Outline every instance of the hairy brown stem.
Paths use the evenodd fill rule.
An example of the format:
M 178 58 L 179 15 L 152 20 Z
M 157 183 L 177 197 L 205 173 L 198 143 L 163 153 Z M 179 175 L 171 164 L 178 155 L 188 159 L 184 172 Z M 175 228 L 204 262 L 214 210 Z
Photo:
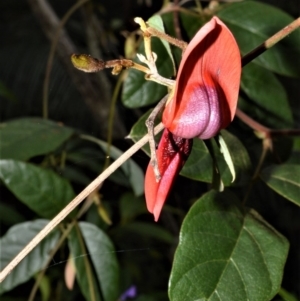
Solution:
M 168 99 L 169 95 L 167 95 L 163 98 L 162 98 L 160 102 L 158 103 L 149 116 L 146 121 L 146 125 L 148 130 L 149 140 L 149 142 L 151 157 L 150 163 L 153 167 L 156 180 L 158 183 L 161 178 L 161 177 L 157 161 L 156 150 L 156 148 L 154 136 L 154 123 L 157 116 L 162 109 L 165 105 Z
M 173 13 L 173 22 L 175 30 L 175 34 L 177 39 L 182 40 L 181 30 L 180 29 L 179 18 L 179 14 L 178 10 L 174 10 Z M 174 6 L 178 6 L 179 4 L 179 0 L 174 0 Z

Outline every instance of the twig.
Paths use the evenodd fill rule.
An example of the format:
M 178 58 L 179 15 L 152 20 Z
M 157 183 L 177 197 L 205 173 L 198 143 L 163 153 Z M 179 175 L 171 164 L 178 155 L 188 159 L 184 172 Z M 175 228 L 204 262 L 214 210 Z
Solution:
M 133 20 L 138 24 L 139 24 L 142 31 L 143 31 L 145 44 L 145 51 L 147 59 L 150 61 L 151 57 L 151 46 L 150 42 L 151 36 L 154 36 L 163 39 L 169 43 L 178 47 L 182 49 L 183 51 L 187 47 L 187 43 L 183 41 L 173 37 L 150 26 L 144 22 L 145 21 L 141 18 L 137 17 Z
M 173 22 L 175 30 L 175 34 L 177 39 L 182 40 L 181 29 L 180 31 L 179 17 L 178 10 L 174 10 L 173 13 Z M 179 4 L 179 0 L 174 0 L 174 6 L 178 6 Z
M 44 267 L 38 274 L 34 285 L 30 293 L 30 295 L 28 299 L 28 301 L 33 301 L 36 293 L 39 287 L 41 281 L 49 264 L 50 264 L 53 259 L 54 256 L 61 246 L 65 240 L 68 236 L 74 225 L 75 221 L 72 222 L 72 223 L 68 225 L 68 226 L 63 232 L 58 241 L 54 247 L 50 252 L 48 256 L 49 256 Z
M 299 17 L 291 23 L 273 35 L 273 36 L 268 39 L 263 43 L 244 56 L 242 59 L 242 66 L 244 66 L 261 54 L 273 46 L 281 40 L 287 36 L 299 27 L 300 27 L 300 17 Z
M 136 143 L 114 162 L 101 174 L 92 182 L 79 194 L 58 214 L 26 245 L 19 253 L 0 273 L 0 284 L 6 277 L 30 251 L 40 243 L 56 226 L 71 212 L 93 191 L 109 176 L 120 166 L 136 152 L 144 145 L 149 141 L 149 135 L 147 134 L 141 139 Z M 164 127 L 162 123 L 161 123 L 155 127 L 154 133 L 156 134 L 160 132 Z
M 262 44 L 257 47 L 243 57 L 242 58 L 242 64 L 243 68 L 246 65 L 258 56 L 273 46 L 277 43 L 295 30 L 300 27 L 300 17 L 276 33 Z M 269 128 L 261 124 L 253 119 L 241 110 L 237 108 L 236 112 L 236 116 L 253 129 L 264 134 L 266 138 L 270 138 L 276 136 L 292 135 L 299 136 L 300 134 L 300 129 L 284 129 L 278 130 Z
M 51 262 L 52 261 L 54 256 L 64 242 L 75 225 L 80 218 L 90 207 L 94 202 L 93 199 L 86 198 L 88 199 L 86 201 L 77 213 L 76 217 L 67 226 L 63 231 L 61 236 L 56 244 L 49 254 L 45 265 L 43 269 L 39 272 L 33 287 L 29 296 L 28 301 L 33 301 L 36 293 L 39 287 L 41 281 L 46 271 L 48 266 Z M 103 183 L 104 182 L 102 182 L 97 189 L 99 190 Z
M 236 112 L 236 116 L 246 124 L 253 129 L 264 134 L 264 138 L 271 138 L 279 136 L 287 136 L 285 135 L 294 136 L 300 136 L 300 129 L 273 129 L 265 126 L 253 119 L 245 113 L 239 109 L 237 108 Z
M 147 119 L 145 124 L 146 124 L 148 130 L 149 140 L 149 145 L 150 149 L 151 157 L 150 163 L 153 167 L 156 180 L 158 183 L 160 181 L 161 177 L 157 161 L 156 150 L 156 148 L 154 136 L 154 123 L 156 118 L 158 114 L 165 105 L 168 99 L 169 95 L 168 93 L 164 98 L 161 99 L 161 100 L 152 111 L 148 118 Z

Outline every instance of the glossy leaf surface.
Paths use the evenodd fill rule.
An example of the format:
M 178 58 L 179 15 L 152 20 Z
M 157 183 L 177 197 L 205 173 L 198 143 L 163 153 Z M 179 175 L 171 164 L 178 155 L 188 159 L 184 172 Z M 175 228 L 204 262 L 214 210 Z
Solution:
M 100 293 L 90 257 L 84 241 L 80 228 L 77 223 L 70 233 L 68 237 L 68 244 L 70 251 L 70 256 L 71 262 L 74 266 L 77 280 L 82 293 L 87 301 L 101 301 Z
M 105 162 L 105 151 L 101 152 L 97 147 L 86 145 L 85 141 L 78 146 L 68 149 L 66 157 L 67 162 L 62 172 L 63 176 L 71 181 L 76 183 L 80 183 L 86 186 L 91 182 L 94 176 L 89 177 L 87 171 L 92 171 L 96 175 L 100 174 L 103 170 Z M 123 173 L 121 168 L 115 171 L 108 179 L 120 185 L 130 188 L 130 176 L 129 178 Z
M 70 202 L 74 197 L 74 192 L 69 182 L 52 171 L 36 166 L 32 164 L 13 160 L 0 160 L 0 178 L 7 187 L 16 197 L 39 215 L 46 218 L 52 218 Z
M 132 139 L 135 143 L 136 142 L 142 138 L 143 136 L 147 134 L 147 128 L 145 124 L 146 121 L 152 111 L 152 109 L 150 109 L 150 110 L 140 117 L 138 121 L 134 124 L 128 136 L 128 138 Z M 150 156 L 150 150 L 148 142 L 147 144 L 142 147 L 142 150 L 147 154 Z M 155 136 L 155 140 L 157 144 L 158 143 L 160 139 L 162 132 L 161 132 Z M 155 126 L 160 122 L 161 118 L 161 116 L 158 116 L 155 120 Z
M 251 161 L 249 155 L 245 147 L 239 139 L 228 131 L 226 130 L 222 130 L 220 134 L 221 134 L 225 142 L 235 170 L 236 176 L 236 178 L 233 184 L 243 184 L 248 183 L 249 179 L 250 181 Z
M 291 201 L 300 207 L 300 165 L 294 164 L 296 165 L 288 164 L 283 164 L 281 165 L 275 165 L 265 168 L 261 173 L 261 177 L 266 184 L 275 191 L 287 199 Z
M 165 31 L 162 17 L 159 15 L 155 15 L 151 17 L 147 22 L 150 26 L 160 31 L 161 32 L 165 33 Z M 174 70 L 174 76 L 176 73 L 175 64 L 171 49 L 170 44 L 163 39 L 160 39 L 166 50 L 172 63 Z
M 24 118 L 10 121 L 0 124 L 0 144 L 1 158 L 6 159 L 27 160 L 34 156 L 47 154 L 55 150 L 67 140 L 74 132 L 71 128 L 65 127 L 55 122 L 39 118 Z
M 17 266 L 0 285 L 0 294 L 10 290 L 18 285 L 27 281 L 36 273 L 45 267 L 46 262 L 49 258 L 49 253 L 55 245 L 59 238 L 59 230 L 55 230 L 51 233 L 34 248 Z M 9 229 L 5 235 L 0 240 L 1 252 L 0 263 L 0 271 L 17 255 L 40 230 L 44 228 L 49 221 L 40 219 L 34 221 L 17 224 Z
M 283 86 L 273 73 L 264 68 L 254 64 L 253 62 L 243 68 L 241 82 L 241 88 L 251 100 L 249 104 L 249 108 L 247 111 L 252 116 L 266 125 L 274 128 L 287 127 L 293 127 L 293 118 L 292 113 L 285 88 Z
M 138 196 L 142 195 L 144 191 L 144 176 L 143 172 L 139 166 L 132 159 L 128 159 L 127 161 L 123 163 L 120 167 L 129 181 L 130 184 L 135 194 Z M 89 136 L 85 136 L 87 140 L 89 140 L 95 143 L 100 146 L 104 153 L 106 153 L 109 149 L 109 156 L 114 160 L 120 157 L 123 153 L 123 152 L 114 146 L 113 145 L 109 146 L 107 142 Z
M 186 31 L 190 40 L 192 39 L 197 32 L 205 23 L 209 21 L 209 19 L 204 20 L 203 18 L 199 18 L 199 16 L 198 14 L 194 14 L 190 11 L 186 11 L 183 13 L 182 11 L 180 14 L 180 20 L 182 21 L 182 25 L 183 27 Z
M 129 108 L 136 108 L 146 106 L 157 102 L 163 97 L 167 94 L 167 88 L 158 84 L 154 82 L 148 81 L 145 80 L 145 74 L 141 72 L 136 70 L 130 69 L 124 82 L 122 94 L 122 101 L 125 106 Z M 172 62 L 171 61 L 168 53 L 162 43 L 156 38 L 152 38 L 152 47 L 153 51 L 157 54 L 158 58 L 156 63 L 158 70 L 159 74 L 163 76 L 168 78 L 172 76 L 173 74 Z M 138 50 L 138 54 L 139 53 L 144 55 L 144 47 L 142 43 Z
M 270 37 L 293 21 L 293 18 L 286 13 L 272 6 L 255 1 L 244 1 L 225 5 L 217 14 L 229 27 L 237 40 L 243 56 L 261 44 Z M 255 63 L 280 74 L 290 76 L 300 77 L 300 60 L 293 59 L 300 56 L 300 38 L 299 40 L 300 29 L 298 29 L 282 41 L 264 53 L 254 60 Z
M 119 285 L 119 268 L 114 247 L 110 239 L 107 234 L 97 227 L 92 224 L 85 222 L 80 222 L 79 224 L 87 249 L 89 255 L 95 271 L 97 278 L 99 284 L 103 295 L 105 300 L 110 301 L 114 301 L 117 299 L 119 291 L 118 287 Z
M 236 197 L 228 192 L 219 193 L 210 191 L 198 200 L 189 211 L 182 225 L 179 244 L 176 251 L 169 286 L 169 295 L 171 301 L 184 300 L 188 301 L 203 300 L 225 300 L 238 301 L 242 300 L 257 301 L 263 301 L 271 299 L 279 291 L 284 264 L 287 256 L 288 248 L 288 241 L 269 225 L 253 210 L 243 210 L 238 204 Z
M 182 175 L 195 180 L 211 183 L 212 179 L 212 160 L 209 152 L 205 144 L 202 140 L 196 138 L 193 143 L 193 147 L 190 155 L 187 161 L 183 167 L 180 173 Z

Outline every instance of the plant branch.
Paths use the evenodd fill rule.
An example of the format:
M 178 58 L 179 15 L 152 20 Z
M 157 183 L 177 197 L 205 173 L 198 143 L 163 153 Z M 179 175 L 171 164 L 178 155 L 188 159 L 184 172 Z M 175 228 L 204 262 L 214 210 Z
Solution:
M 32 289 L 29 296 L 28 301 L 33 301 L 36 293 L 39 287 L 41 281 L 44 276 L 46 270 L 48 266 L 51 262 L 52 261 L 54 256 L 61 246 L 69 234 L 72 229 L 74 225 L 75 221 L 72 222 L 72 223 L 68 225 L 68 226 L 63 232 L 58 241 L 54 247 L 50 252 L 48 256 L 50 256 L 49 257 L 45 264 L 43 269 L 38 273 L 36 280 Z
M 177 39 L 182 40 L 182 36 L 180 28 L 179 17 L 179 15 L 178 10 L 174 10 L 173 13 L 173 22 L 175 30 L 175 34 Z M 178 6 L 179 4 L 179 0 L 174 0 L 174 6 Z
M 144 36 L 144 40 L 146 37 L 146 40 L 152 36 L 154 36 L 163 39 L 169 43 L 178 47 L 182 49 L 184 51 L 188 44 L 187 43 L 183 41 L 168 35 L 167 34 L 156 29 L 146 24 L 142 18 L 137 17 L 137 18 L 134 19 L 135 22 L 140 25 L 141 31 L 142 29 Z M 147 58 L 148 58 L 147 52 L 147 48 L 145 46 L 145 50 Z
M 244 66 L 250 62 L 258 56 L 273 46 L 281 40 L 287 36 L 295 30 L 300 27 L 300 17 L 276 33 L 271 37 L 268 39 L 263 43 L 244 56 L 242 59 L 242 66 Z
M 236 116 L 246 124 L 250 127 L 258 132 L 263 133 L 263 137 L 261 138 L 270 138 L 289 135 L 290 136 L 300 136 L 300 129 L 273 129 L 265 126 L 256 121 L 239 109 L 237 108 L 236 112 Z
M 287 36 L 295 30 L 300 27 L 300 17 L 276 33 L 262 44 L 257 47 L 243 57 L 242 58 L 242 64 L 243 68 L 246 65 L 258 56 L 273 46 L 281 40 Z M 269 128 L 261 124 L 253 119 L 241 110 L 237 108 L 236 112 L 236 116 L 246 124 L 253 129 L 264 134 L 265 138 L 271 138 L 277 136 L 291 135 L 298 136 L 300 135 L 300 129 L 284 129 L 278 130 Z
M 146 125 L 148 130 L 149 140 L 149 144 L 151 156 L 150 164 L 153 166 L 154 173 L 156 178 L 156 181 L 159 182 L 161 178 L 161 176 L 158 165 L 157 161 L 156 148 L 154 137 L 154 123 L 157 116 L 162 109 L 165 105 L 170 95 L 168 93 L 166 96 L 162 98 L 160 102 L 158 103 L 149 116 L 146 121 Z
M 93 191 L 98 188 L 101 183 L 108 177 L 128 159 L 144 145 L 149 141 L 149 135 L 147 134 L 136 143 L 130 148 L 121 156 L 115 161 L 102 173 L 92 182 L 80 193 L 60 212 L 28 243 L 16 256 L 0 273 L 0 283 L 4 280 L 11 271 L 17 266 L 20 261 L 24 259 L 27 254 L 43 240 L 64 218 L 71 212 Z M 155 127 L 154 133 L 156 134 L 160 132 L 164 127 L 162 123 L 161 123 Z
M 77 222 L 80 218 L 90 207 L 94 202 L 94 200 L 92 199 L 87 198 L 86 202 L 83 205 L 77 213 L 76 218 L 72 220 L 72 222 L 68 224 L 66 228 L 62 230 L 62 234 L 58 241 L 52 250 L 50 251 L 48 259 L 45 264 L 43 269 L 39 272 L 33 287 L 29 296 L 28 301 L 33 301 L 40 284 L 41 281 L 45 273 L 48 266 L 51 262 L 52 261 L 54 256 L 66 239 L 73 228 L 77 223 Z M 99 185 L 98 190 L 101 188 L 103 182 Z

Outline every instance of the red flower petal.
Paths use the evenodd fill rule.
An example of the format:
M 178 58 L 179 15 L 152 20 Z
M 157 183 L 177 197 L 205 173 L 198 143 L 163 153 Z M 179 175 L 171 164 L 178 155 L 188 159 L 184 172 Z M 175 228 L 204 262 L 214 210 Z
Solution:
M 149 163 L 145 177 L 145 194 L 148 211 L 154 214 L 155 221 L 159 220 L 158 219 L 164 203 L 167 197 L 175 178 L 177 176 L 188 157 L 190 153 L 192 145 L 192 140 L 178 137 L 174 135 L 166 129 L 165 129 L 158 146 L 157 153 L 158 166 L 161 174 L 161 180 L 157 183 L 154 173 L 153 168 Z
M 213 17 L 210 21 L 201 28 L 189 44 L 185 51 L 179 68 L 174 95 L 174 97 L 167 104 L 163 114 L 163 123 L 173 134 L 185 138 L 191 138 L 198 137 L 202 139 L 207 139 L 212 137 L 223 128 L 227 127 L 234 117 L 236 109 L 240 82 L 241 68 L 241 59 L 238 46 L 232 34 L 225 24 L 216 17 Z

